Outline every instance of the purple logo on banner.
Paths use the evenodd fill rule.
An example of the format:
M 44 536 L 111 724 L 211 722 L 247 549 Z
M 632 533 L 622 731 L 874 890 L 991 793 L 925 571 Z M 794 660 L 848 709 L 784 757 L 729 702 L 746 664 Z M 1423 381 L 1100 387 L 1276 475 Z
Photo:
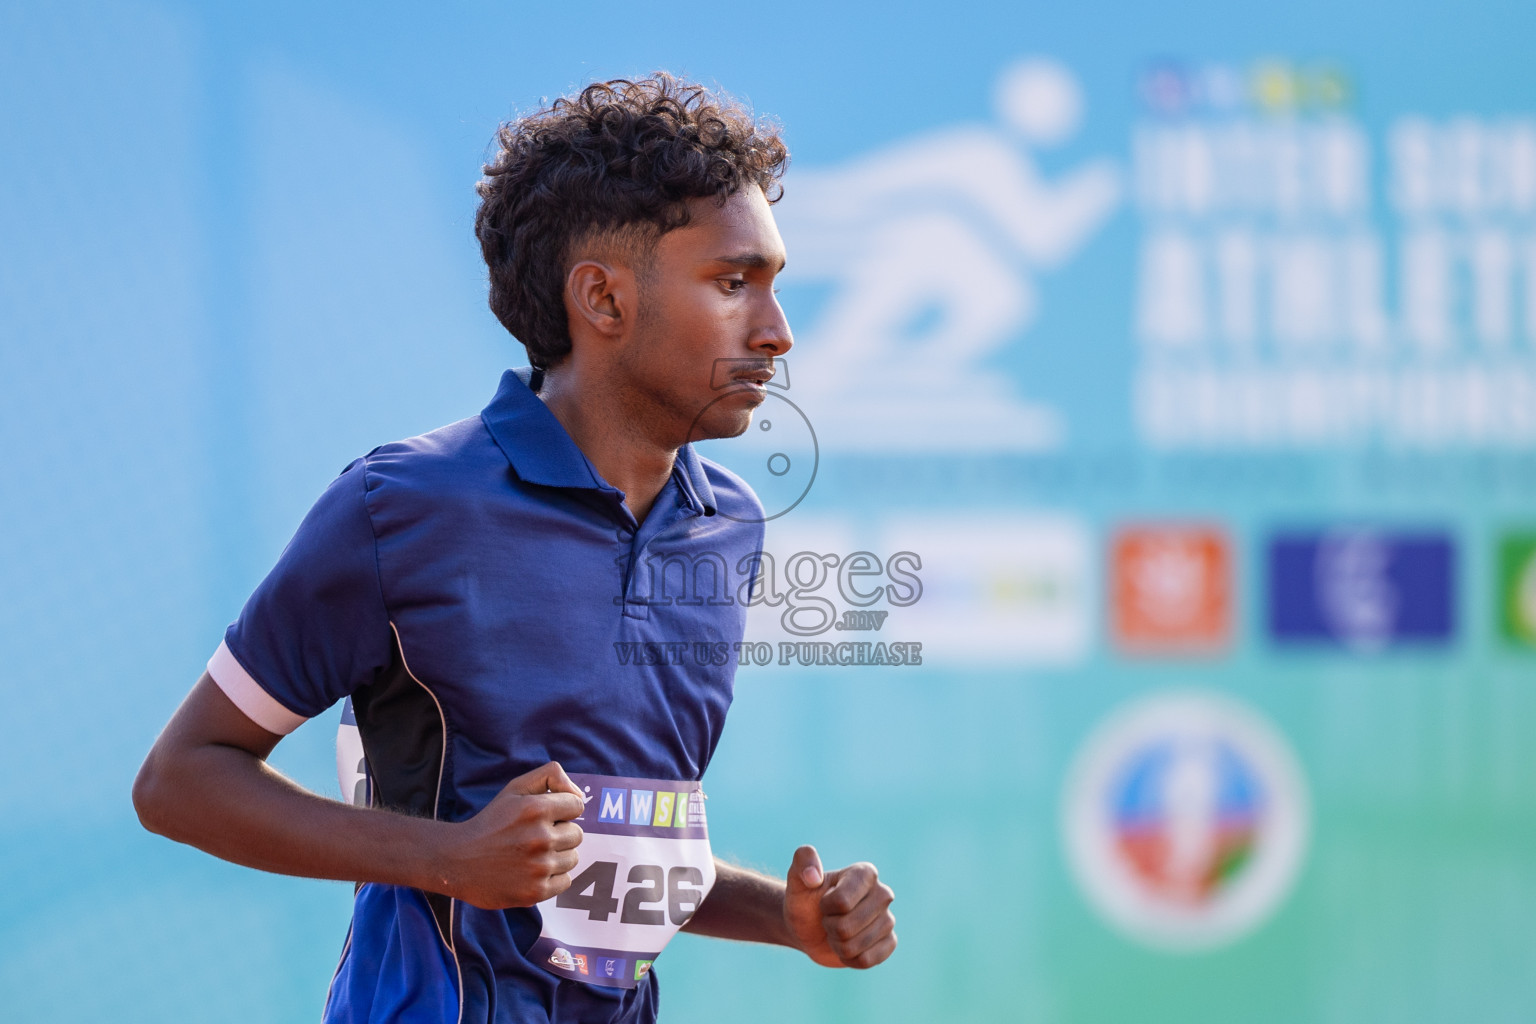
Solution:
M 1373 651 L 1399 644 L 1445 644 L 1454 636 L 1455 548 L 1449 535 L 1439 532 L 1399 533 L 1367 530 L 1278 534 L 1268 546 L 1270 638 L 1282 644 L 1331 644 L 1358 651 Z

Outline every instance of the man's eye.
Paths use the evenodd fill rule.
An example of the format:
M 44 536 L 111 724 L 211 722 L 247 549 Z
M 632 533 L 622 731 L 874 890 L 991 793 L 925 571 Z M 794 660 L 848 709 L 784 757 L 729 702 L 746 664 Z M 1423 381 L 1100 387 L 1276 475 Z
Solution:
M 742 279 L 721 279 L 720 282 L 725 289 L 729 292 L 735 292 L 745 287 L 746 281 Z

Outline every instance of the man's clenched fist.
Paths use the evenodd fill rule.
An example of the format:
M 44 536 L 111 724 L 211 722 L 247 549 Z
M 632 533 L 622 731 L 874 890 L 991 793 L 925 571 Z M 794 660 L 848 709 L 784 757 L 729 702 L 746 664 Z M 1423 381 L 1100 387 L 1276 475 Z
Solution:
M 797 849 L 787 875 L 783 914 L 787 925 L 807 955 L 822 966 L 869 968 L 889 958 L 897 943 L 891 906 L 894 891 L 879 881 L 875 866 L 864 861 L 832 872 L 824 872 L 816 849 L 808 844 Z
M 585 799 L 557 762 L 551 762 L 514 779 L 475 816 L 455 826 L 443 861 L 444 893 L 483 909 L 531 906 L 561 893 L 569 887 L 583 833 L 573 820 L 582 814 Z

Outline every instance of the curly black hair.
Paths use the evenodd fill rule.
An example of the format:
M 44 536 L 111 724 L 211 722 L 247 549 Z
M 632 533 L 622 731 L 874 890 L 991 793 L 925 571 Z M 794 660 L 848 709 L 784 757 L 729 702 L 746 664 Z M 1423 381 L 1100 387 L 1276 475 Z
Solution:
M 688 200 L 712 197 L 719 205 L 746 186 L 761 187 L 770 203 L 779 199 L 788 153 L 775 125 L 757 120 L 739 104 L 662 71 L 635 81 L 620 79 L 596 83 L 537 112 L 503 124 L 497 134 L 499 150 L 476 187 L 481 200 L 474 227 L 489 273 L 491 311 L 526 348 L 534 366 L 547 369 L 561 361 L 571 348 L 563 294 L 568 269 L 584 247 L 608 245 L 644 269 L 659 236 L 689 223 Z

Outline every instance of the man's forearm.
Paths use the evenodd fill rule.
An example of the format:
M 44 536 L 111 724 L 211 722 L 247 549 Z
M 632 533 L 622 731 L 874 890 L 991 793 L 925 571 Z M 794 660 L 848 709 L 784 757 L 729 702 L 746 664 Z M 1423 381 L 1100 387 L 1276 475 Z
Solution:
M 683 927 L 685 931 L 719 938 L 770 943 L 799 948 L 784 919 L 784 881 L 725 862 L 716 858 L 716 880 L 708 895 L 690 920 Z

